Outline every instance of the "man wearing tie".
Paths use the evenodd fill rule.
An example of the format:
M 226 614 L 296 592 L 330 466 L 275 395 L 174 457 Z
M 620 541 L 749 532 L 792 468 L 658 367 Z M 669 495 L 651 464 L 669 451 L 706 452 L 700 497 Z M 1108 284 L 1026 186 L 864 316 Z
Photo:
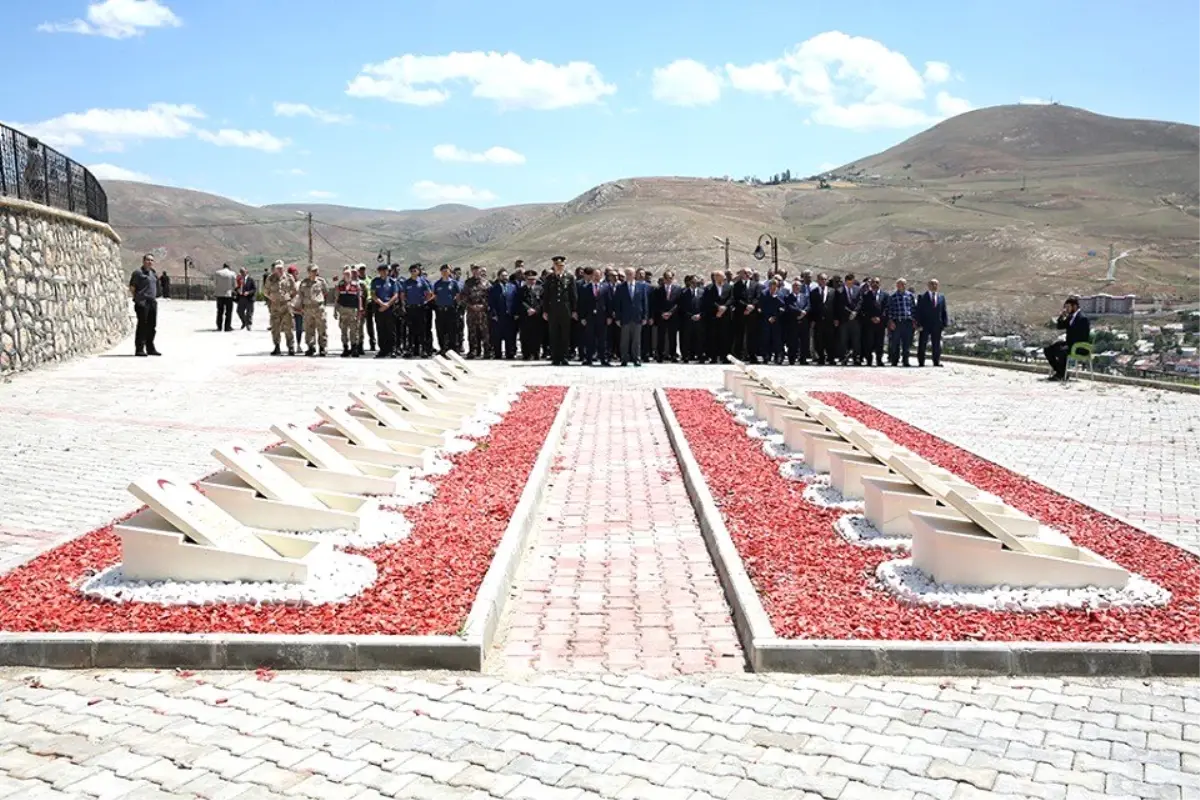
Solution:
M 649 317 L 648 287 L 645 283 L 636 280 L 634 268 L 625 268 L 625 282 L 617 287 L 613 301 L 613 313 L 616 323 L 620 328 L 620 354 L 622 366 L 626 366 L 631 359 L 635 366 L 641 366 L 641 332 Z
M 601 274 L 600 270 L 589 267 L 584 270 L 584 279 L 581 283 L 578 293 L 578 310 L 581 338 L 582 364 L 590 366 L 598 362 L 603 366 L 611 366 L 607 345 L 607 330 L 610 317 L 611 292 L 607 284 L 601 281 Z
M 859 311 L 862 335 L 862 353 L 864 362 L 869 366 L 874 362 L 874 366 L 883 366 L 883 347 L 885 335 L 885 308 L 888 296 L 880 289 L 880 281 L 878 277 L 872 277 L 869 282 L 869 287 L 865 288 L 860 296 Z
M 832 293 L 827 285 L 828 278 L 823 272 L 817 275 L 817 285 L 810 291 L 809 317 L 813 323 L 813 347 L 816 364 L 823 365 L 833 362 L 833 339 L 836 334 L 836 328 L 833 323 Z
M 655 322 L 652 328 L 654 335 L 656 360 L 660 363 L 668 360 L 674 362 L 678 360 L 677 350 L 679 331 L 677 313 L 680 297 L 680 289 L 674 282 L 674 273 L 670 270 L 666 270 L 663 275 L 662 282 L 651 295 L 651 315 Z
M 917 299 L 915 320 L 919 333 L 917 357 L 919 367 L 924 367 L 927 342 L 932 345 L 932 362 L 934 367 L 940 367 L 942 330 L 948 325 L 948 315 L 944 296 L 938 292 L 939 284 L 936 278 L 928 281 L 928 290 Z

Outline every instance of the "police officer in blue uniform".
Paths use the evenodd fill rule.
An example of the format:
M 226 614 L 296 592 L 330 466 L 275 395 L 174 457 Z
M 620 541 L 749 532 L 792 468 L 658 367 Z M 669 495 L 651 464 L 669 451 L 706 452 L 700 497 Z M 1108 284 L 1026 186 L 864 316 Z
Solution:
M 409 356 L 415 358 L 431 356 L 432 348 L 426 317 L 425 304 L 434 298 L 434 293 L 429 281 L 420 274 L 422 265 L 419 263 L 409 266 L 409 278 L 403 281 L 401 289 L 404 297 L 409 337 Z
M 399 288 L 395 280 L 389 276 L 388 265 L 382 264 L 378 266 L 378 276 L 371 281 L 371 294 L 374 299 L 376 314 L 376 324 L 379 348 L 375 358 L 386 358 L 393 354 L 396 346 L 396 330 L 394 320 L 394 308 L 399 301 Z
M 458 341 L 458 322 L 457 307 L 462 288 L 458 281 L 451 276 L 451 267 L 444 263 L 440 268 L 440 277 L 433 285 L 435 308 L 435 320 L 439 351 L 444 357 L 450 350 L 461 351 Z

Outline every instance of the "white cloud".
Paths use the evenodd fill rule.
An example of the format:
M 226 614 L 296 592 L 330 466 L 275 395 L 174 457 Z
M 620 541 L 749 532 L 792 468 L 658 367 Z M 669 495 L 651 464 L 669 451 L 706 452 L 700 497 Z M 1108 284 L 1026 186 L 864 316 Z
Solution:
M 145 29 L 181 26 L 182 22 L 168 7 L 155 0 L 104 0 L 87 5 L 86 19 L 75 19 L 68 22 L 39 24 L 37 30 L 42 32 L 95 35 L 116 39 L 123 39 L 142 35 Z
M 197 137 L 216 146 L 255 149 L 265 152 L 273 153 L 278 152 L 290 144 L 290 140 L 279 138 L 265 131 L 245 131 L 234 129 L 221 129 L 215 132 L 206 130 L 197 131 Z
M 925 62 L 924 78 L 927 83 L 935 84 L 947 82 L 951 77 L 951 70 L 950 65 L 944 62 L 932 61 Z
M 1020 104 L 1038 105 L 1047 105 L 1052 102 L 1049 100 L 1034 96 L 1022 96 L 1018 99 Z
M 942 92 L 935 98 L 933 111 L 927 108 L 927 90 L 929 86 L 947 81 L 953 76 L 949 64 L 935 61 L 925 62 L 924 72 L 918 71 L 903 54 L 892 50 L 876 40 L 828 30 L 795 46 L 776 59 L 742 66 L 727 64 L 725 70 L 731 86 L 740 91 L 784 97 L 811 111 L 806 122 L 858 130 L 913 127 L 930 124 L 971 108 L 967 101 Z
M 670 105 L 683 106 L 696 106 L 712 104 L 719 99 L 723 82 L 721 75 L 697 61 L 690 59 L 678 59 L 665 66 L 654 70 L 652 76 L 652 96 L 657 100 Z
M 64 148 L 88 146 L 96 149 L 113 151 L 122 149 L 126 142 L 150 139 L 181 138 L 192 133 L 194 125 L 188 120 L 205 118 L 197 106 L 155 103 L 144 109 L 94 109 L 66 114 L 42 122 L 17 126 L 27 133 L 41 139 L 52 147 Z
M 422 180 L 414 184 L 412 188 L 414 195 L 424 201 L 436 203 L 464 203 L 487 202 L 495 199 L 495 194 L 485 189 L 480 189 L 467 185 L 452 185 L 440 184 L 427 180 Z
M 117 180 L 153 183 L 153 179 L 147 174 L 131 170 L 108 163 L 100 163 L 88 166 L 89 171 L 99 180 Z
M 347 95 L 361 98 L 377 98 L 410 105 L 427 106 L 443 103 L 452 95 L 446 86 L 459 82 L 470 83 L 472 96 L 494 102 L 503 109 L 526 108 L 540 110 L 558 109 L 596 103 L 606 96 L 615 93 L 616 87 L 605 82 L 599 70 L 591 63 L 577 61 L 559 65 L 540 60 L 527 61 L 515 53 L 472 51 L 433 56 L 407 54 L 376 64 L 367 64 L 347 86 Z
M 353 118 L 349 115 L 339 114 L 318 109 L 302 103 L 275 102 L 274 107 L 274 115 L 288 117 L 305 116 L 313 118 L 321 122 L 333 124 L 342 124 L 351 122 Z
M 962 98 L 955 97 L 944 91 L 939 91 L 936 96 L 935 101 L 936 108 L 941 115 L 946 118 L 965 113 L 973 109 L 973 107 L 970 102 Z
M 307 194 L 308 197 L 316 199 L 327 199 L 337 197 L 336 193 L 322 190 L 310 190 Z
M 489 148 L 482 152 L 471 152 L 452 144 L 438 144 L 433 149 L 433 155 L 437 160 L 447 162 L 484 163 L 503 165 L 515 165 L 524 164 L 526 160 L 524 155 L 508 148 L 498 146 Z
M 736 89 L 743 91 L 769 94 L 783 92 L 787 86 L 776 64 L 771 62 L 767 62 L 741 67 L 730 64 L 726 64 L 726 71 L 729 77 L 731 85 Z

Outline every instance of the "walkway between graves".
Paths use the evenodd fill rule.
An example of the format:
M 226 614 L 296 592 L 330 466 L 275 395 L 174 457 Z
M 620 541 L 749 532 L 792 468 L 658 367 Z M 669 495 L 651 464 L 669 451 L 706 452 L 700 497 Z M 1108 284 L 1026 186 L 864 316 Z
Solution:
M 581 389 L 560 445 L 510 608 L 506 629 L 496 648 L 509 671 L 635 671 L 653 674 L 744 671 L 744 658 L 717 575 L 709 556 L 651 391 L 589 387 Z

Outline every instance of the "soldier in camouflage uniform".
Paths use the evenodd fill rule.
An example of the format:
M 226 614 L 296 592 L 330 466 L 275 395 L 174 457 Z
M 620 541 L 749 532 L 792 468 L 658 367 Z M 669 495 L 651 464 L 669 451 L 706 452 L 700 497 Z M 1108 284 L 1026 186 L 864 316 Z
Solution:
M 489 340 L 488 300 L 489 286 L 482 267 L 471 265 L 471 276 L 464 282 L 462 295 L 466 309 L 467 332 L 469 348 L 467 359 L 484 358 L 491 352 L 491 344 Z
M 300 304 L 307 347 L 306 355 L 312 357 L 318 354 L 322 357 L 326 356 L 327 341 L 326 315 L 324 311 L 328 284 L 319 275 L 318 265 L 309 265 L 308 276 L 300 283 L 299 290 Z
M 362 323 L 365 306 L 365 290 L 353 266 L 345 266 L 342 279 L 336 286 L 336 311 L 343 349 L 341 357 L 359 357 L 362 353 L 363 329 Z
M 277 356 L 281 355 L 280 345 L 281 333 L 286 340 L 289 355 L 295 355 L 295 345 L 292 303 L 298 292 L 297 284 L 291 276 L 285 273 L 283 261 L 275 261 L 272 266 L 272 273 L 265 281 L 264 294 L 268 305 L 270 320 L 270 328 L 274 349 L 270 355 Z

